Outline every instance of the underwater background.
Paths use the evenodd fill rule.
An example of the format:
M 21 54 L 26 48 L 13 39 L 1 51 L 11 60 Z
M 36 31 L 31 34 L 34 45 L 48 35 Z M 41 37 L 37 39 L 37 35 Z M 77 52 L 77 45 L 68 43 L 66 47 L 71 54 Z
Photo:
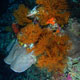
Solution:
M 17 39 L 17 36 L 16 36 L 17 35 L 17 32 L 14 30 L 14 28 L 12 27 L 13 24 L 15 26 L 14 23 L 17 23 L 19 31 L 22 30 L 22 32 L 25 32 L 25 29 L 27 29 L 27 28 L 24 28 L 26 24 L 28 24 L 31 21 L 27 20 L 28 21 L 27 23 L 25 22 L 26 21 L 25 18 L 23 19 L 24 16 L 21 13 L 19 14 L 18 12 L 20 11 L 17 11 L 17 13 L 13 11 L 16 11 L 17 9 L 20 8 L 19 6 L 21 5 L 25 5 L 29 9 L 29 11 L 33 10 L 34 7 L 38 5 L 39 5 L 38 7 L 40 7 L 42 5 L 42 3 L 39 5 L 39 2 L 36 2 L 36 0 L 0 0 L 0 80 L 80 80 L 80 50 L 79 49 L 80 49 L 80 0 L 67 0 L 68 6 L 69 6 L 69 12 L 70 12 L 70 16 L 68 20 L 68 23 L 65 24 L 65 23 L 63 24 L 63 22 L 65 22 L 64 20 L 62 23 L 59 20 L 57 20 L 57 23 L 59 23 L 60 26 L 63 26 L 61 27 L 62 30 L 66 31 L 67 34 L 69 34 L 72 37 L 72 39 L 74 39 L 73 43 L 74 42 L 74 45 L 76 43 L 76 45 L 77 47 L 75 48 L 75 50 L 72 50 L 73 54 L 70 55 L 70 57 L 68 57 L 68 62 L 67 63 L 68 66 L 67 66 L 67 69 L 66 70 L 64 70 L 64 74 L 63 75 L 61 75 L 60 74 L 58 75 L 58 74 L 55 74 L 55 72 L 54 71 L 48 71 L 48 69 L 45 68 L 42 68 L 42 66 L 38 64 L 38 66 L 35 65 L 33 63 L 32 66 L 31 66 L 26 70 L 20 73 L 16 72 L 14 70 L 10 69 L 10 65 L 7 64 L 4 61 L 5 58 L 9 54 L 10 50 L 9 51 L 7 51 L 7 47 L 12 41 Z M 39 20 L 40 26 L 42 30 L 46 26 L 48 27 L 47 25 L 45 25 L 45 23 L 44 22 L 45 20 L 44 20 L 43 23 L 41 22 L 42 20 Z M 35 20 L 33 20 L 33 17 L 28 18 L 32 20 L 32 23 L 34 22 L 35 25 L 38 22 L 38 20 L 35 21 Z M 75 35 L 75 37 L 72 34 L 67 31 L 70 30 L 74 29 L 74 31 L 71 32 Z M 12 49 L 15 43 L 14 42 L 12 46 L 10 46 L 10 49 Z M 61 3 L 59 1 L 61 1 L 61 0 L 55 0 L 55 1 L 57 1 L 58 3 Z M 75 26 L 75 27 L 69 27 L 67 28 L 67 26 Z M 22 17 L 17 17 L 17 15 L 23 16 Z M 73 67 L 76 68 L 77 70 L 73 70 Z M 23 10 L 24 9 L 25 11 L 24 6 L 21 8 Z M 19 20 L 21 20 L 21 19 L 25 21 L 21 22 Z M 41 68 L 39 68 L 38 66 L 41 66 Z M 45 34 L 48 34 L 46 31 Z M 44 16 L 46 13 L 44 12 Z M 42 18 L 40 16 L 37 17 Z M 23 41 L 23 43 L 26 43 Z M 77 53 L 76 56 L 75 53 Z M 39 1 L 39 0 L 37 0 L 37 1 Z M 49 0 L 47 0 L 48 2 Z M 54 0 L 52 0 L 54 2 Z M 65 2 L 66 0 L 64 0 Z M 31 24 L 30 26 L 32 26 Z M 77 34 L 77 32 L 79 33 Z M 47 42 L 45 42 L 46 44 Z M 23 14 L 24 14 L 24 11 Z M 20 37 L 23 38 L 23 37 Z M 74 51 L 77 50 L 77 51 Z M 63 12 L 63 13 L 65 13 Z M 20 18 L 22 18 L 20 19 Z M 79 26 L 77 27 L 77 26 Z M 54 31 L 55 32 L 55 30 Z M 40 34 L 38 33 L 38 34 Z M 44 33 L 43 34 L 44 35 Z M 57 50 L 55 49 L 55 50 Z M 64 50 L 62 49 L 62 50 Z M 41 0 L 42 1 L 42 0 Z M 44 1 L 44 0 L 43 0 Z M 46 0 L 45 1 L 46 1 Z M 51 0 L 50 0 L 51 1 Z M 62 1 L 63 1 L 63 0 Z M 17 13 L 18 13 L 18 14 Z M 66 17 L 66 16 L 65 16 Z M 51 17 L 50 17 L 51 18 Z M 63 17 L 62 17 L 63 18 Z M 16 19 L 15 19 L 16 18 Z M 44 18 L 43 18 L 44 19 Z M 67 19 L 67 18 L 66 18 Z M 18 19 L 19 19 L 19 20 Z M 17 20 L 18 20 L 18 21 Z M 60 23 L 61 23 L 61 24 Z M 73 24 L 74 23 L 74 24 Z M 52 29 L 52 28 L 51 28 Z M 17 30 L 17 29 L 16 29 Z M 35 29 L 36 30 L 36 29 Z M 24 31 L 23 30 L 24 30 Z M 39 31 L 38 31 L 39 32 Z M 79 32 L 78 31 L 79 31 Z M 25 34 L 24 35 L 25 35 Z M 57 39 L 57 38 L 56 38 Z M 75 40 L 76 39 L 76 40 Z M 21 41 L 22 41 L 22 40 Z M 14 41 L 15 42 L 15 41 Z M 43 42 L 44 43 L 44 42 Z M 36 43 L 35 43 L 36 44 Z M 71 56 L 72 56 L 72 57 Z M 44 64 L 43 64 L 44 65 Z M 60 66 L 60 65 L 59 65 Z M 54 77 L 53 77 L 54 76 Z

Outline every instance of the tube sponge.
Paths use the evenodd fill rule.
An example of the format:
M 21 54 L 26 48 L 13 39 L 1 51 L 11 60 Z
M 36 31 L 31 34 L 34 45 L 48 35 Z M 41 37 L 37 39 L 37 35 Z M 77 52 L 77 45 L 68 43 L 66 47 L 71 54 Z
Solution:
M 10 68 L 14 71 L 19 73 L 23 72 L 32 66 L 33 63 L 34 65 L 36 61 L 36 57 L 32 54 L 35 53 L 33 51 L 28 54 L 27 53 L 26 48 L 22 47 L 20 47 L 17 41 L 16 41 L 13 47 L 9 53 L 9 54 L 4 60 L 5 63 L 10 65 Z M 12 42 L 11 41 L 11 43 L 12 43 Z

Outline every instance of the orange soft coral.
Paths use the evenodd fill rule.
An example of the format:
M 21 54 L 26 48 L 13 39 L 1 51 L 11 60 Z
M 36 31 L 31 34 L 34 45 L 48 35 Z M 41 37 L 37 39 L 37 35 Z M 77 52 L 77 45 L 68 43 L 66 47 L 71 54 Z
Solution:
M 25 43 L 28 44 L 35 43 L 37 40 L 41 32 L 41 29 L 38 24 L 34 25 L 35 24 L 29 24 L 22 29 L 21 30 L 19 34 L 17 36 L 19 41 L 20 41 L 25 44 Z
M 69 45 L 68 41 L 69 40 L 68 36 L 65 35 L 61 36 L 56 35 L 58 36 L 54 36 L 54 35 L 50 37 L 48 34 L 47 37 L 44 38 L 45 42 L 44 43 L 43 41 L 43 37 L 41 41 L 43 42 L 39 42 L 41 43 L 37 45 L 40 47 L 38 48 L 40 49 L 37 49 L 38 47 L 36 47 L 35 51 L 36 49 L 38 50 L 37 53 L 35 54 L 41 54 L 39 53 L 38 52 L 42 52 L 40 53 L 42 54 L 38 60 L 37 66 L 41 68 L 45 68 L 44 67 L 48 68 L 49 71 L 55 70 L 56 71 L 62 71 L 64 68 L 66 64 L 67 58 L 66 58 L 68 54 L 68 53 L 67 49 L 68 51 L 70 47 L 70 43 Z M 44 44 L 46 45 L 43 45 Z
M 57 18 L 56 19 L 56 22 L 60 24 L 66 24 L 68 21 L 70 14 L 67 10 L 69 8 L 66 0 L 36 0 L 36 3 L 42 5 L 42 7 L 38 9 L 39 11 L 39 12 L 38 16 L 40 20 L 38 21 L 41 22 L 41 25 L 45 25 L 45 22 L 49 19 L 53 17 Z
M 50 71 L 54 71 L 52 70 L 58 71 L 62 71 L 64 68 L 66 64 L 67 58 L 66 58 L 68 54 L 68 50 L 70 49 L 70 45 L 71 45 L 69 42 L 69 38 L 68 36 L 64 34 L 65 35 L 59 34 L 60 35 L 56 34 L 53 34 L 53 33 L 50 29 L 46 28 L 41 29 L 38 24 L 29 24 L 25 27 L 24 27 L 18 35 L 18 37 L 19 41 L 23 42 L 25 45 L 25 43 L 29 44 L 33 43 L 35 45 L 30 49 L 26 49 L 29 51 L 34 51 L 34 55 L 38 57 L 38 61 L 36 65 L 41 68 L 45 68 L 44 67 L 48 69 Z
M 21 4 L 18 9 L 13 12 L 15 13 L 13 13 L 19 25 L 26 25 L 24 24 L 32 22 L 32 20 L 28 19 L 27 16 L 29 10 L 27 10 L 29 9 L 24 6 L 26 5 Z

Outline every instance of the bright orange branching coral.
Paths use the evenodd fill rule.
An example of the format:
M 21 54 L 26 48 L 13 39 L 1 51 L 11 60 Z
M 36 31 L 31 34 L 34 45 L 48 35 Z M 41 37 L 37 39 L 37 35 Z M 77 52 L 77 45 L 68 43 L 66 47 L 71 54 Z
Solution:
M 36 3 L 41 5 L 43 6 L 38 9 L 39 10 L 39 14 L 37 16 L 39 17 L 39 21 L 40 21 L 42 25 L 45 25 L 45 22 L 49 19 L 53 17 L 56 18 L 56 22 L 60 24 L 66 24 L 68 21 L 70 14 L 67 10 L 68 9 L 69 9 L 68 5 L 66 0 L 36 0 Z
M 29 9 L 24 6 L 26 5 L 21 4 L 18 9 L 13 12 L 15 13 L 13 13 L 19 25 L 26 25 L 24 24 L 32 22 L 32 20 L 28 19 L 27 16 L 29 10 L 27 10 Z
M 19 41 L 25 44 L 25 43 L 28 44 L 35 43 L 39 37 L 41 33 L 42 30 L 41 29 L 38 24 L 34 25 L 35 24 L 28 24 L 28 25 L 21 29 L 20 34 L 19 32 L 17 36 L 19 40 Z

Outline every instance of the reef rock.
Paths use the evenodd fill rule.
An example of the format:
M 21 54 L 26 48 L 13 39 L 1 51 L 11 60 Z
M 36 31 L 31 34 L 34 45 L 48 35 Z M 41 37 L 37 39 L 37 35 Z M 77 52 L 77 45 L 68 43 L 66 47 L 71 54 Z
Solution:
M 75 20 L 73 18 L 71 22 L 70 22 L 66 31 L 66 34 L 68 34 L 71 40 L 72 44 L 72 48 L 70 52 L 70 57 L 74 58 L 78 58 L 80 55 L 80 33 L 79 35 L 80 31 L 80 23 L 79 23 Z

